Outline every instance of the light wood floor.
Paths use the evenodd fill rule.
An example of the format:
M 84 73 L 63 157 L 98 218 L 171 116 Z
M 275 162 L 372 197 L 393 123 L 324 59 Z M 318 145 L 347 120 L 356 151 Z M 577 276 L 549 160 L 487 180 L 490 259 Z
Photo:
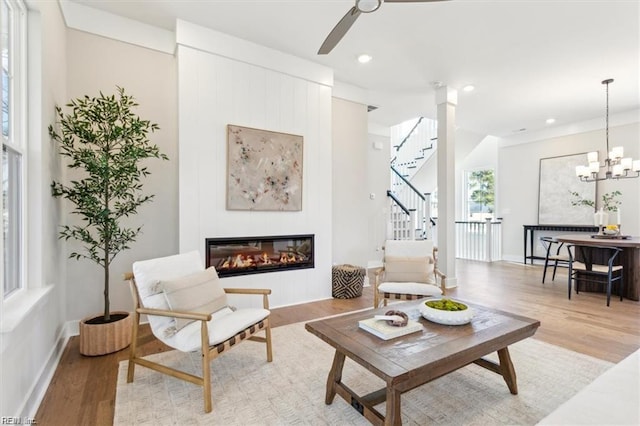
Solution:
M 504 262 L 487 263 L 467 261 L 457 261 L 458 287 L 448 292 L 451 296 L 541 320 L 541 325 L 533 338 L 612 362 L 617 362 L 640 348 L 640 302 L 612 298 L 611 306 L 607 309 L 604 294 L 582 292 L 567 299 L 566 270 L 560 271 L 554 283 L 548 277 L 546 285 L 541 284 L 542 267 Z M 127 358 L 127 350 L 100 357 L 85 357 L 78 354 L 78 337 L 70 339 L 47 392 L 36 415 L 36 423 L 44 425 L 111 425 L 113 420 L 118 363 Z M 273 309 L 271 317 L 274 327 L 364 308 L 371 307 L 373 298 L 371 288 L 366 287 L 362 297 L 346 300 L 333 299 L 290 307 Z M 166 350 L 165 346 L 153 338 L 147 327 L 144 333 L 148 341 L 141 348 L 148 354 Z

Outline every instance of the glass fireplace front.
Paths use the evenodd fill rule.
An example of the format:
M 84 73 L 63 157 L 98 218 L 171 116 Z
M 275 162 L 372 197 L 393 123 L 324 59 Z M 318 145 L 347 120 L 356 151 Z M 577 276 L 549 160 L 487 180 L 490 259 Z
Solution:
M 281 271 L 285 270 L 314 268 L 314 234 L 307 235 L 294 235 L 272 236 L 220 238 L 206 238 L 206 267 L 214 266 L 220 277 Z

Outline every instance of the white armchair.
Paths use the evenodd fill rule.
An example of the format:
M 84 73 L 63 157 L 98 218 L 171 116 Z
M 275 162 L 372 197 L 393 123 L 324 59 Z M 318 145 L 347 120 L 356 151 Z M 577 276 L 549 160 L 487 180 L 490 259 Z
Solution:
M 374 272 L 375 279 L 374 288 L 374 307 L 379 307 L 381 301 L 385 307 L 388 300 L 413 300 L 426 297 L 444 295 L 446 277 L 437 268 L 437 249 L 431 240 L 386 240 L 384 249 L 383 267 Z
M 247 339 L 266 343 L 267 362 L 272 362 L 272 351 L 268 304 L 269 289 L 222 289 L 215 268 L 204 269 L 198 251 L 133 263 L 133 272 L 125 275 L 130 284 L 135 307 L 132 340 L 130 350 L 127 383 L 133 382 L 135 365 L 140 365 L 203 387 L 205 412 L 212 411 L 211 392 L 210 361 Z M 153 335 L 170 347 L 184 352 L 199 351 L 202 355 L 202 378 L 140 357 L 137 353 L 138 328 L 141 314 L 147 314 Z M 228 293 L 262 295 L 263 308 L 230 309 L 226 297 Z M 264 331 L 264 337 L 255 335 Z

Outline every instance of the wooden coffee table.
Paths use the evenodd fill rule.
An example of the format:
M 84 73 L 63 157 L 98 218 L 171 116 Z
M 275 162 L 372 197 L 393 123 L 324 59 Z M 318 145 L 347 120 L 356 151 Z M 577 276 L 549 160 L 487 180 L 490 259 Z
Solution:
M 337 393 L 374 425 L 401 425 L 401 394 L 472 363 L 476 364 L 502 375 L 511 393 L 517 394 L 516 374 L 508 352 L 508 346 L 533 335 L 541 323 L 536 320 L 468 303 L 476 312 L 470 324 L 455 326 L 447 326 L 433 323 L 421 317 L 418 308 L 422 302 L 412 302 L 393 305 L 393 309 L 404 311 L 411 319 L 420 321 L 423 326 L 422 331 L 385 341 L 358 327 L 358 321 L 386 312 L 390 307 L 369 310 L 307 323 L 305 329 L 335 348 L 333 363 L 327 379 L 325 403 L 331 405 Z M 386 382 L 386 387 L 363 396 L 358 395 L 342 382 L 342 370 L 347 356 Z M 482 358 L 493 351 L 498 353 L 499 364 Z M 373 408 L 386 400 L 386 417 Z

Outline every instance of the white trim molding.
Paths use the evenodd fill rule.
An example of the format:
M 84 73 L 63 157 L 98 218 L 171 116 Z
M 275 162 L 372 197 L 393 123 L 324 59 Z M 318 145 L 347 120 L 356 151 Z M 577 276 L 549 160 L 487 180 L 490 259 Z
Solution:
M 174 54 L 176 45 L 174 32 L 100 10 L 67 0 L 60 0 L 60 5 L 67 27 L 128 43 L 170 54 Z
M 333 70 L 325 66 L 270 48 L 178 19 L 176 23 L 176 40 L 177 44 L 260 67 L 330 87 L 334 86 Z

